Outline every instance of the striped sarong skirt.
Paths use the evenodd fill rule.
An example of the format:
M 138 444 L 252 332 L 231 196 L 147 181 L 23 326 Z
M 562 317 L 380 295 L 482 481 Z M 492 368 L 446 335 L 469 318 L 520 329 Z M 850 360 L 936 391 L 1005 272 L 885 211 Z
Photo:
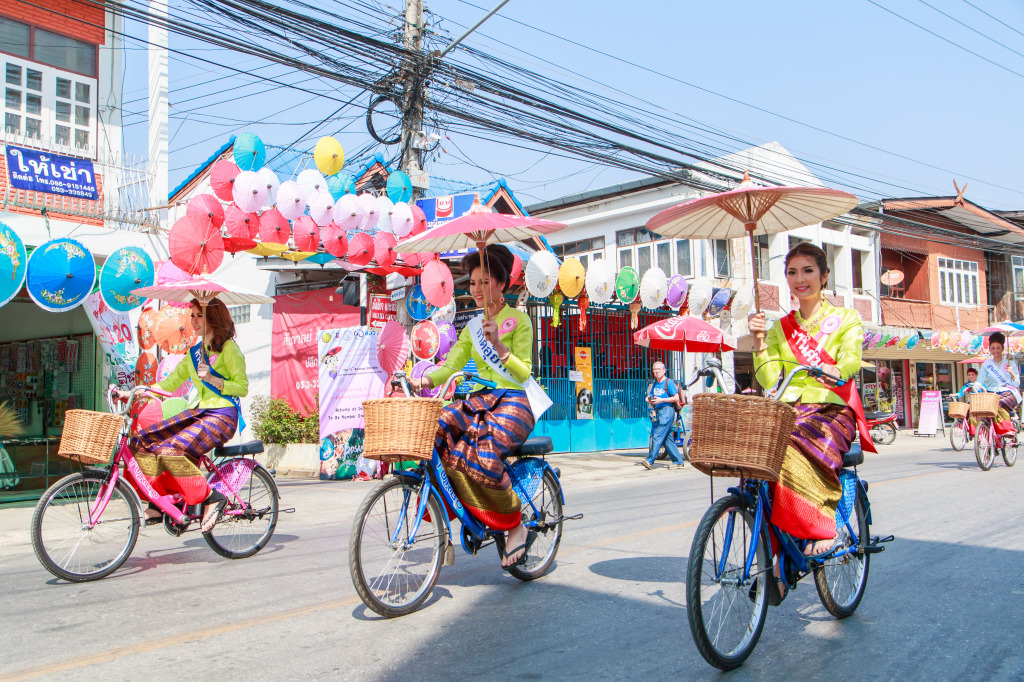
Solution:
M 132 439 L 131 450 L 148 482 L 162 495 L 180 494 L 189 505 L 202 503 L 210 493 L 210 488 L 198 465 L 201 456 L 226 443 L 235 433 L 237 426 L 237 412 L 233 407 L 201 410 L 187 410 L 170 419 L 156 423 L 140 432 Z
M 493 530 L 510 530 L 521 522 L 520 502 L 502 462 L 529 437 L 535 422 L 525 391 L 498 389 L 479 392 L 462 401 L 455 401 L 442 410 L 435 442 L 435 449 L 461 502 L 480 521 Z
M 779 481 L 774 485 L 771 522 L 797 539 L 826 540 L 834 538 L 836 534 L 835 518 L 837 506 L 842 494 L 838 473 L 842 466 L 843 455 L 849 448 L 857 433 L 856 418 L 853 409 L 848 406 L 828 403 L 820 404 L 794 404 L 798 412 L 796 423 L 785 457 Z

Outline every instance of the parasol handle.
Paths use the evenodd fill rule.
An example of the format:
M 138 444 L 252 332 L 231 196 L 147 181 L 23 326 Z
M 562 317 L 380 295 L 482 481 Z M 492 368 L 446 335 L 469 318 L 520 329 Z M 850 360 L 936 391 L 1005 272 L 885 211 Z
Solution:
M 757 225 L 756 221 L 744 224 L 749 240 L 753 269 L 755 310 L 757 314 L 761 312 L 759 290 L 759 268 L 755 242 L 754 241 L 754 231 Z M 755 352 L 765 349 L 764 340 L 765 336 L 764 332 L 759 332 L 755 334 Z
M 200 341 L 201 347 L 201 354 L 204 364 L 209 364 L 207 361 L 206 348 L 207 318 L 206 320 L 207 310 L 207 302 L 203 301 L 200 301 L 201 312 L 203 320 L 202 337 Z
M 484 281 L 489 283 L 486 261 L 487 261 L 485 250 L 486 242 L 477 242 L 476 245 L 481 257 L 481 270 L 482 278 Z M 490 320 L 489 309 L 488 286 L 483 286 L 484 306 L 484 317 L 485 321 Z

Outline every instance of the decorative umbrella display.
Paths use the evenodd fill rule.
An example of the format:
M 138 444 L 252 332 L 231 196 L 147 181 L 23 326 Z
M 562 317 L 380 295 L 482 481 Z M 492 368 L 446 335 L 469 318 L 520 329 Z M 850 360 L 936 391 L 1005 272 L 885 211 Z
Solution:
M 525 284 L 531 295 L 540 298 L 547 298 L 554 290 L 558 282 L 558 277 L 560 266 L 554 254 L 548 251 L 542 251 L 533 255 L 527 264 L 525 274 Z
M 755 302 L 753 292 L 749 287 L 745 287 L 737 292 L 732 302 L 732 319 L 735 321 L 742 319 L 744 320 L 755 306 Z
M 66 312 L 80 305 L 93 288 L 96 278 L 96 266 L 91 253 L 80 243 L 71 239 L 63 238 L 49 241 L 34 250 L 27 260 L 26 284 L 29 295 L 40 307 L 50 312 Z
M 228 236 L 236 238 L 254 239 L 259 236 L 260 222 L 260 217 L 255 213 L 247 213 L 233 203 L 229 204 L 225 212 L 224 228 L 227 232 Z
M 362 230 L 371 230 L 375 228 L 379 219 L 378 206 L 378 202 L 377 197 L 369 193 L 364 193 L 357 196 L 357 200 L 362 211 L 362 221 L 358 228 Z
M 296 181 L 301 188 L 307 202 L 311 202 L 319 192 L 329 193 L 327 187 L 326 179 L 318 170 L 311 168 L 307 168 L 298 174 Z
M 365 266 L 373 259 L 374 251 L 374 245 L 373 240 L 369 234 L 361 232 L 353 235 L 349 241 L 348 256 L 349 264 L 357 266 Z
M 223 240 L 220 231 L 207 220 L 199 217 L 186 215 L 175 223 L 170 230 L 169 239 L 170 258 L 176 266 L 189 275 L 196 275 L 214 272 L 223 260 L 224 250 Z
M 338 173 L 327 178 L 327 187 L 328 191 L 335 200 L 340 199 L 344 194 L 355 194 L 355 186 L 353 178 L 348 173 Z
M 155 346 L 156 309 L 148 308 L 141 312 L 137 328 L 137 334 L 139 345 L 142 350 L 148 350 Z
M 333 211 L 335 204 L 334 198 L 327 192 L 317 194 L 309 204 L 309 215 L 316 224 L 321 226 L 326 225 L 333 220 Z
M 266 149 L 264 143 L 256 134 L 244 132 L 237 136 L 232 146 L 235 163 L 242 171 L 254 171 L 262 167 L 266 160 Z
M 395 262 L 397 255 L 394 251 L 394 247 L 397 241 L 393 235 L 383 232 L 379 232 L 373 236 L 374 246 L 374 259 L 379 267 L 389 267 Z
M 154 336 L 157 345 L 166 352 L 176 354 L 184 354 L 196 341 L 196 335 L 191 322 L 191 309 L 172 306 L 164 306 L 157 312 Z M 142 288 L 136 291 L 142 291 L 149 288 Z
M 700 317 L 710 304 L 713 293 L 713 288 L 709 279 L 705 277 L 701 277 L 696 279 L 690 288 L 687 303 L 690 314 Z
M 435 309 L 424 296 L 421 285 L 417 284 L 410 289 L 407 294 L 406 299 L 407 310 L 411 318 L 418 321 L 428 319 Z
M 155 280 L 155 268 L 152 260 L 146 252 L 137 247 L 122 247 L 109 256 L 100 271 L 100 294 L 107 306 L 118 312 L 127 312 L 141 306 L 145 300 L 131 293 L 134 289 L 152 285 Z
M 413 189 L 410 177 L 404 172 L 400 171 L 396 171 L 391 173 L 388 177 L 386 185 L 386 193 L 392 202 L 396 204 L 400 202 L 408 202 L 412 199 Z
M 576 258 L 571 257 L 565 259 L 559 269 L 558 286 L 564 296 L 571 299 L 575 298 L 583 291 L 585 280 L 585 270 L 581 262 Z
M 448 266 L 439 260 L 432 260 L 424 265 L 421 278 L 421 286 L 424 295 L 433 306 L 440 307 L 447 305 L 452 299 L 454 293 L 453 276 Z
M 313 218 L 309 216 L 301 216 L 294 221 L 292 233 L 295 248 L 300 251 L 311 252 L 315 253 L 319 247 L 320 241 L 320 230 Z
M 289 180 L 281 183 L 277 195 L 277 209 L 286 219 L 293 220 L 304 214 L 307 206 L 307 201 L 304 189 L 297 182 Z
M 1010 322 L 1006 322 L 988 327 L 978 332 L 982 337 L 988 338 L 993 334 L 998 332 L 1003 334 L 1008 337 L 1024 333 L 1024 325 Z
M 681 307 L 686 297 L 689 288 L 686 279 L 681 275 L 677 274 L 668 279 L 668 289 L 666 295 L 666 303 L 669 307 L 677 309 Z
M 335 223 L 344 230 L 353 230 L 358 228 L 363 222 L 365 218 L 365 214 L 362 206 L 355 194 L 346 194 L 336 201 L 333 211 L 333 218 Z
M 326 176 L 332 176 L 338 173 L 343 168 L 345 158 L 343 148 L 340 142 L 334 138 L 329 136 L 325 136 L 320 139 L 314 147 L 313 156 L 315 164 L 321 173 Z
M 268 167 L 265 166 L 257 171 L 257 173 L 266 186 L 267 192 L 264 207 L 268 207 L 272 206 L 276 203 L 278 190 L 280 186 L 280 181 L 276 173 Z
M 140 354 L 135 367 L 136 381 L 137 385 L 149 386 L 156 382 L 156 378 L 158 367 L 156 356 L 151 353 L 146 352 Z
M 664 303 L 668 290 L 668 279 L 664 271 L 657 267 L 654 267 L 647 271 L 641 279 L 639 294 L 643 306 L 650 309 L 654 309 L 659 307 Z
M 396 203 L 391 214 L 391 232 L 399 239 L 407 237 L 412 231 L 415 220 L 413 209 L 406 203 Z
M 453 322 L 455 318 L 457 310 L 457 307 L 454 298 L 445 305 L 436 309 L 432 314 L 431 317 L 439 327 L 442 322 Z
M 391 233 L 393 232 L 392 222 L 392 216 L 395 205 L 389 197 L 385 194 L 377 198 L 377 209 L 378 219 L 376 227 L 378 230 Z
M 235 179 L 232 189 L 232 196 L 236 205 L 244 211 L 253 212 L 260 210 L 266 203 L 268 194 L 265 180 L 254 171 L 241 171 Z
M 26 277 L 28 255 L 21 239 L 14 230 L 4 223 L 0 223 L 0 306 L 6 305 L 21 289 Z
M 156 374 L 156 382 L 163 381 L 184 358 L 186 356 L 179 354 L 172 354 L 164 357 L 159 363 Z M 183 397 L 187 396 L 192 387 L 191 379 L 187 379 L 180 387 L 170 394 L 174 397 Z
M 616 275 L 614 267 L 610 262 L 604 259 L 593 260 L 589 267 L 586 276 L 586 291 L 591 303 L 605 304 L 611 301 L 615 293 L 615 287 Z
M 348 252 L 348 238 L 346 233 L 336 222 L 332 221 L 321 230 L 321 237 L 325 250 L 330 254 L 339 258 L 346 256 Z
M 380 367 L 385 370 L 388 374 L 392 374 L 404 365 L 408 357 L 410 349 L 410 343 L 405 333 L 404 327 L 399 322 L 392 320 L 385 323 L 378 336 L 377 343 L 377 357 Z
M 290 225 L 284 215 L 279 210 L 273 209 L 264 212 L 259 223 L 259 234 L 261 241 L 265 244 L 270 243 L 286 245 L 290 236 Z
M 410 235 L 415 236 L 420 234 L 426 230 L 428 226 L 428 222 L 425 214 L 421 207 L 414 203 L 409 205 L 413 215 L 413 226 Z
M 424 320 L 417 323 L 412 330 L 412 346 L 413 354 L 418 358 L 425 360 L 429 360 L 435 357 L 440 347 L 440 339 L 437 326 L 431 320 Z
M 520 283 L 520 279 L 523 273 L 523 265 L 522 258 L 517 254 L 513 253 L 513 262 L 512 269 L 509 276 L 510 284 L 513 285 Z
M 410 373 L 410 377 L 417 380 L 422 378 L 426 374 L 434 370 L 435 366 L 431 360 L 422 360 L 414 365 Z M 420 390 L 420 395 L 431 398 L 438 396 L 441 386 L 428 389 L 424 388 Z
M 233 184 L 235 179 L 240 172 L 240 168 L 234 163 L 226 159 L 222 159 L 214 163 L 211 168 L 210 177 L 211 187 L 217 197 L 224 201 L 228 202 L 233 201 Z
M 696 317 L 686 315 L 661 320 L 640 329 L 633 336 L 634 342 L 640 346 L 663 350 L 701 352 L 714 352 L 735 350 L 736 344 L 735 340 L 717 328 Z
M 637 271 L 629 265 L 620 270 L 616 278 L 615 289 L 616 296 L 623 303 L 630 303 L 635 300 L 639 292 L 639 279 Z
M 322 267 L 331 261 L 335 260 L 335 256 L 329 253 L 317 252 L 307 257 L 306 260 L 317 264 Z
M 457 332 L 453 324 L 449 321 L 443 321 L 435 322 L 439 337 L 439 345 L 437 353 L 438 359 L 443 362 L 446 358 L 451 349 L 457 341 Z
M 732 296 L 732 290 L 726 287 L 721 289 L 716 293 L 713 296 L 708 306 L 708 312 L 713 318 L 721 314 L 721 313 L 728 304 Z
M 225 220 L 225 213 L 224 208 L 219 199 L 215 195 L 203 193 L 195 196 L 189 200 L 186 209 L 186 215 L 206 216 L 213 223 L 214 227 L 220 228 L 223 224 Z

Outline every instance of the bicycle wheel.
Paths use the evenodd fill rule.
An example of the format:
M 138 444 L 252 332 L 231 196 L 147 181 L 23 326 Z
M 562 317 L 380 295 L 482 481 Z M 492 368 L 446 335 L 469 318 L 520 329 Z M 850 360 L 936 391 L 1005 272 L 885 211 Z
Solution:
M 350 573 L 357 592 L 366 606 L 384 617 L 395 617 L 414 612 L 428 597 L 438 577 L 447 536 L 439 507 L 434 496 L 428 497 L 425 516 L 417 532 L 414 543 L 410 544 L 409 538 L 415 522 L 421 486 L 406 482 L 403 478 L 395 477 L 379 484 L 362 503 L 355 516 L 349 550 Z
M 532 507 L 524 505 L 522 511 L 522 521 L 529 529 L 532 524 L 545 524 L 543 530 L 536 531 L 538 535 L 527 554 L 526 564 L 509 569 L 509 573 L 521 580 L 526 581 L 537 579 L 547 573 L 553 563 L 559 547 L 562 534 L 562 520 L 548 527 L 547 523 L 562 518 L 562 508 L 560 492 L 560 484 L 551 471 L 545 471 L 542 482 L 532 500 L 538 511 L 535 515 Z
M 767 534 L 754 526 L 754 515 L 737 496 L 729 496 L 717 500 L 704 515 L 691 545 L 686 578 L 686 605 L 691 633 L 699 651 L 708 663 L 722 670 L 729 670 L 740 666 L 755 648 L 765 622 L 768 603 L 768 580 L 774 580 Z M 758 544 L 748 579 L 742 580 L 747 553 L 756 537 Z
M 995 451 L 994 434 L 989 419 L 981 419 L 977 427 L 974 444 L 974 448 L 977 462 L 980 468 L 984 471 L 988 471 L 992 466 L 995 456 Z
M 1001 452 L 1004 463 L 1007 467 L 1013 467 L 1016 462 L 1019 446 L 1019 435 L 1012 436 L 1014 440 L 1008 444 L 1004 438 L 1001 445 Z
M 950 442 L 953 449 L 958 452 L 964 449 L 969 439 L 969 434 L 968 425 L 965 419 L 959 418 L 954 421 L 950 431 Z
M 870 432 L 873 441 L 878 444 L 887 445 L 891 444 L 896 440 L 897 431 L 896 427 L 890 423 L 877 424 Z
M 259 552 L 268 543 L 274 532 L 278 518 L 279 502 L 276 484 L 268 472 L 260 467 L 256 467 L 252 472 L 246 484 L 238 491 L 238 495 L 245 503 L 243 513 L 236 515 L 224 515 L 211 531 L 203 534 L 207 543 L 213 551 L 222 556 L 231 559 L 247 558 Z M 233 499 L 225 508 L 225 512 L 240 509 L 238 502 Z
M 72 582 L 82 582 L 100 579 L 110 574 L 123 564 L 131 553 L 137 540 L 140 526 L 138 511 L 140 501 L 131 486 L 123 479 L 118 481 L 100 518 L 91 528 L 88 523 L 90 509 L 94 504 L 107 478 L 107 472 L 87 470 L 60 479 L 45 492 L 37 504 L 31 522 L 32 545 L 38 560 L 53 575 Z
M 853 506 L 853 518 L 849 520 L 858 537 L 856 546 L 859 551 L 829 560 L 814 569 L 814 578 L 819 597 L 826 610 L 836 618 L 842 619 L 852 615 L 859 605 L 864 594 L 868 575 L 870 555 L 863 551 L 870 539 L 866 512 L 859 498 Z M 845 525 L 837 530 L 837 546 L 854 547 L 854 539 Z

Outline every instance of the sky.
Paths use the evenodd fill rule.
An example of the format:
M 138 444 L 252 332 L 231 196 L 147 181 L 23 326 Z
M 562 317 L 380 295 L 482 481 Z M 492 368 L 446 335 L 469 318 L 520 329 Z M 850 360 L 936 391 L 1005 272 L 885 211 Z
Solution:
M 705 123 L 754 145 L 777 141 L 797 157 L 827 166 L 825 184 L 854 192 L 863 199 L 955 194 L 955 179 L 970 200 L 992 210 L 1024 210 L 1024 142 L 1019 123 L 1024 101 L 1024 3 L 1007 0 L 874 0 L 700 3 L 654 0 L 632 3 L 512 0 L 466 42 L 472 46 L 586 88 L 624 100 L 636 98 Z M 338 101 L 279 88 L 259 94 L 268 84 L 175 55 L 170 62 L 171 112 L 170 185 L 172 189 L 232 135 L 245 130 L 259 134 L 267 144 L 286 146 L 338 107 Z M 441 126 L 442 145 L 428 165 L 436 191 L 484 185 L 504 176 L 522 203 L 529 204 L 636 178 L 639 174 L 587 160 L 576 160 L 449 133 Z M 130 42 L 125 80 L 125 150 L 146 152 L 145 50 Z M 350 154 L 371 143 L 363 121 L 370 95 L 320 81 L 305 85 L 355 101 L 321 133 L 335 135 Z M 428 0 L 427 6 L 433 23 L 457 36 L 497 0 Z M 298 82 L 303 76 L 247 56 L 205 47 L 172 34 L 171 45 L 214 62 Z M 128 23 L 127 33 L 144 36 L 141 25 Z M 398 15 L 401 6 L 370 0 Z M 588 81 L 550 66 L 552 62 L 592 80 Z M 449 59 L 472 61 L 455 50 Z M 372 148 L 390 157 L 395 148 Z M 316 136 L 298 147 L 312 149 Z

